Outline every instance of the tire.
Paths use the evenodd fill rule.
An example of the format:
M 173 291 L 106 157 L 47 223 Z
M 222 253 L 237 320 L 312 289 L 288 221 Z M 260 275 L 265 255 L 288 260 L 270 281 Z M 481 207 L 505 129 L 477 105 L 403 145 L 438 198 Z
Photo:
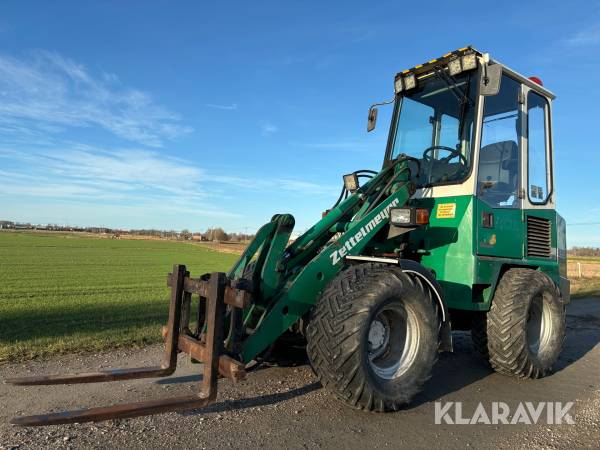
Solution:
M 488 341 L 487 334 L 487 314 L 483 313 L 477 312 L 473 317 L 471 325 L 471 337 L 474 347 L 477 351 L 484 359 L 485 361 L 489 363 Z
M 323 386 L 337 398 L 358 409 L 382 411 L 397 410 L 412 399 L 430 376 L 437 357 L 439 320 L 436 307 L 427 288 L 417 279 L 409 276 L 397 267 L 372 264 L 361 264 L 349 268 L 342 272 L 330 283 L 317 300 L 307 328 L 307 352 L 312 366 Z
M 496 372 L 523 378 L 540 378 L 549 375 L 562 350 L 566 328 L 566 312 L 559 293 L 553 281 L 547 275 L 532 269 L 514 268 L 508 270 L 502 277 L 496 289 L 490 310 L 487 314 L 486 326 L 487 346 L 491 366 Z

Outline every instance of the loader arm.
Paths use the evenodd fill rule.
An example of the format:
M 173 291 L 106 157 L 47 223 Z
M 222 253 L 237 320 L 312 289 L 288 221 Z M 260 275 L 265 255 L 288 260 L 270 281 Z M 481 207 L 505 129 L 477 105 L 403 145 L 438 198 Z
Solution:
M 203 379 L 200 391 L 197 395 L 40 415 L 16 417 L 11 422 L 17 425 L 34 426 L 125 418 L 208 406 L 216 399 L 217 377 L 222 376 L 237 382 L 245 377 L 245 364 L 256 358 L 293 324 L 304 316 L 314 304 L 319 293 L 345 266 L 345 257 L 362 254 L 375 235 L 386 226 L 390 208 L 405 205 L 411 194 L 410 172 L 405 159 L 401 156 L 383 169 L 356 192 L 340 203 L 292 244 L 288 244 L 295 220 L 289 214 L 277 215 L 257 232 L 256 236 L 228 273 L 214 273 L 192 278 L 184 266 L 176 265 L 168 278 L 171 294 L 168 325 L 162 330 L 165 343 L 164 363 L 160 366 L 130 369 L 105 369 L 98 372 L 61 375 L 47 375 L 10 379 L 5 382 L 21 385 L 68 384 L 125 380 L 137 378 L 169 376 L 176 370 L 177 352 L 184 352 L 203 363 Z M 193 294 L 198 298 L 198 320 L 195 331 L 190 330 L 190 307 Z M 254 266 L 252 274 L 245 274 L 251 262 Z

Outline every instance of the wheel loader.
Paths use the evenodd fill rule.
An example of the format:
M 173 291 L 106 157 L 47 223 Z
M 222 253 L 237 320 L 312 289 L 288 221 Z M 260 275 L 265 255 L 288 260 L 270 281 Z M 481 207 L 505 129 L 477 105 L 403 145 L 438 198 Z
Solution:
M 565 335 L 565 306 L 571 298 L 566 271 L 566 224 L 556 211 L 553 170 L 552 111 L 553 94 L 535 77 L 527 78 L 472 47 L 466 47 L 395 74 L 393 100 L 373 105 L 368 112 L 367 131 L 376 126 L 377 105 L 393 104 L 393 112 L 381 171 L 359 170 L 343 176 L 343 188 L 335 204 L 306 232 L 290 242 L 295 220 L 291 214 L 278 214 L 262 227 L 229 272 L 191 276 L 184 265 L 175 265 L 166 280 L 171 289 L 168 322 L 162 331 L 165 343 L 164 362 L 154 367 L 103 370 L 91 373 L 26 377 L 6 380 L 17 385 L 71 384 L 169 376 L 175 371 L 179 351 L 202 364 L 203 379 L 196 395 L 14 418 L 11 423 L 30 426 L 106 420 L 205 407 L 216 400 L 219 377 L 241 382 L 254 364 L 260 363 L 282 337 L 290 333 L 304 337 L 311 366 L 324 388 L 341 401 L 361 410 L 394 411 L 408 404 L 429 378 L 440 351 L 452 351 L 452 330 L 470 330 L 474 346 L 493 370 L 511 376 L 537 379 L 550 373 L 560 353 Z

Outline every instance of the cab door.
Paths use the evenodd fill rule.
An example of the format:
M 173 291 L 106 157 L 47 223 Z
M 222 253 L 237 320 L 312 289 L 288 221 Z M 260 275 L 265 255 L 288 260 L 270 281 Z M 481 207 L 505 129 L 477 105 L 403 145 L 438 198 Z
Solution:
M 524 234 L 522 180 L 523 118 L 522 84 L 504 73 L 498 95 L 485 97 L 484 100 L 477 172 L 475 219 L 476 251 L 478 255 L 482 255 L 518 259 L 523 258 L 523 238 Z
M 526 115 L 526 142 L 522 177 L 525 181 L 524 210 L 526 232 L 525 256 L 529 259 L 537 259 L 552 260 L 557 258 L 557 224 L 553 192 L 552 161 L 552 145 L 550 121 L 551 116 L 549 100 L 538 92 L 528 87 L 524 87 Z

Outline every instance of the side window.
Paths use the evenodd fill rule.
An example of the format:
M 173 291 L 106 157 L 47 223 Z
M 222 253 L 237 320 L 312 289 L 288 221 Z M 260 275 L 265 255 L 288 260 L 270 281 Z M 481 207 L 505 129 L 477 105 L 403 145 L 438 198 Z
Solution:
M 494 207 L 514 208 L 518 207 L 519 173 L 519 151 L 520 107 L 519 100 L 520 83 L 505 75 L 502 79 L 500 92 L 496 95 L 485 98 L 480 152 L 479 159 L 477 192 L 479 197 Z
M 546 128 L 546 122 L 547 100 L 533 91 L 529 91 L 527 98 L 527 129 L 528 133 L 527 137 L 528 147 L 528 192 L 530 203 L 545 203 L 549 194 L 548 177 L 548 170 Z

